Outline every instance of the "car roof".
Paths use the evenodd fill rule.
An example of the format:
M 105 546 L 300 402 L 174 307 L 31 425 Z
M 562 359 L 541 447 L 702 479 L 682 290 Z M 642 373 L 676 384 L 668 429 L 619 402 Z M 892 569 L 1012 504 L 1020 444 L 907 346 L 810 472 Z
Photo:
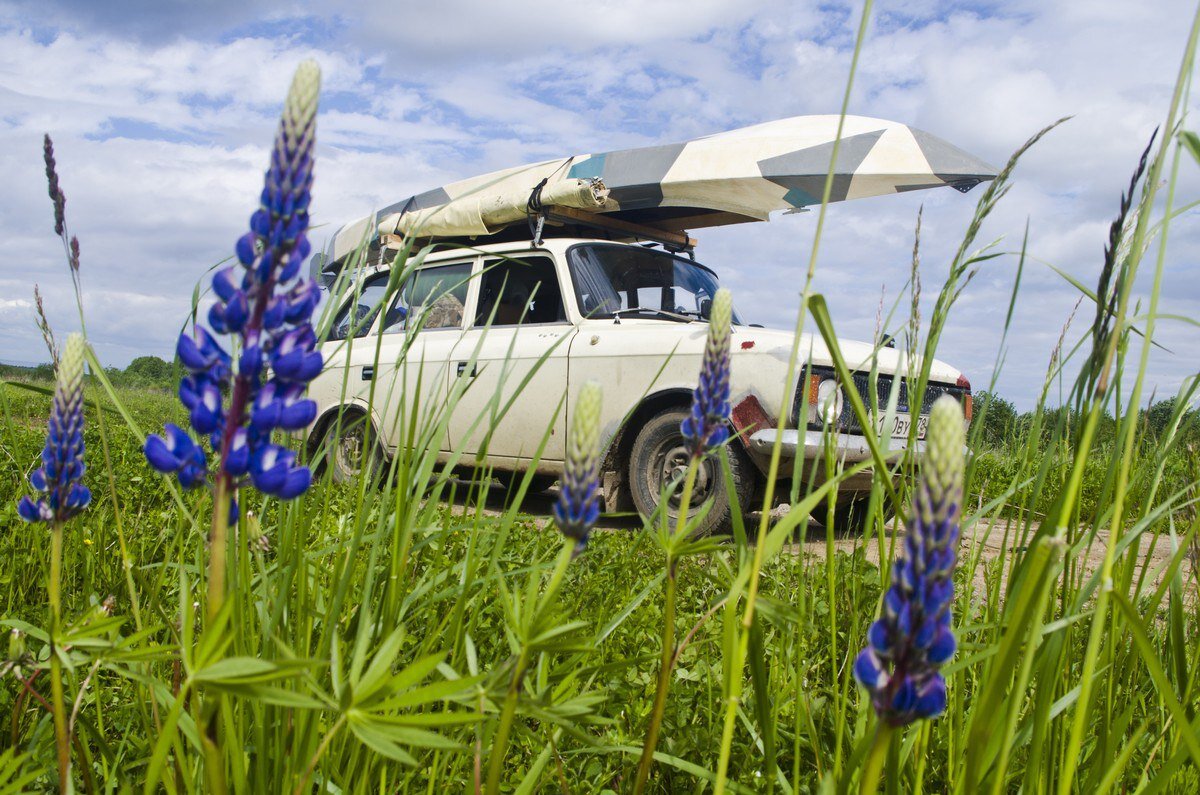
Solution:
M 647 246 L 643 243 L 620 241 L 601 238 L 571 237 L 545 238 L 537 247 L 529 240 L 518 240 L 467 245 L 459 243 L 439 243 L 432 246 L 432 250 L 423 255 L 420 267 L 426 267 L 473 258 L 477 256 L 544 253 L 562 256 L 572 247 L 582 244 L 592 244 L 615 247 L 634 248 L 655 254 L 669 256 L 687 261 L 716 276 L 714 271 L 700 262 L 664 248 Z M 392 262 L 379 262 L 361 268 L 355 278 L 361 282 L 380 273 L 390 272 Z

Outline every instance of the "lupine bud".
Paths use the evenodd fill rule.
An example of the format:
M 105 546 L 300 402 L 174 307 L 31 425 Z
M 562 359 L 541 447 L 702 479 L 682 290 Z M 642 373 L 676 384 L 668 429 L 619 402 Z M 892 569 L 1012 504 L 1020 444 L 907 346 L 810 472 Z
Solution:
M 578 554 L 585 550 L 590 532 L 599 516 L 598 496 L 599 439 L 602 392 L 598 383 L 590 381 L 583 385 L 577 398 L 567 443 L 567 452 L 559 499 L 553 508 L 554 519 L 561 532 L 576 542 L 574 554 Z
M 20 661 L 25 656 L 26 650 L 26 646 L 23 632 L 17 628 L 13 628 L 10 632 L 9 637 L 7 660 L 14 662 Z
M 730 358 L 730 343 L 732 312 L 731 293 L 722 287 L 713 298 L 709 318 L 708 332 L 698 384 L 695 390 L 690 414 L 681 424 L 681 432 L 694 457 L 701 457 L 710 449 L 719 445 L 728 437 Z
M 237 241 L 235 251 L 240 265 L 219 271 L 213 278 L 213 291 L 218 299 L 207 314 L 210 327 L 219 334 L 238 335 L 240 351 L 235 374 L 233 360 L 215 337 L 202 327 L 179 338 L 176 352 L 189 374 L 180 384 L 179 397 L 188 410 L 192 431 L 209 438 L 215 455 L 216 475 L 237 488 L 248 479 L 261 491 L 288 500 L 304 492 L 312 481 L 308 468 L 295 464 L 295 454 L 270 442 L 273 431 L 299 431 L 315 419 L 316 405 L 303 397 L 307 385 L 324 367 L 310 320 L 320 295 L 316 284 L 296 277 L 311 248 L 306 238 L 312 177 L 316 106 L 320 83 L 319 68 L 311 60 L 298 67 L 283 111 L 257 209 L 250 218 L 250 231 Z M 149 464 L 160 472 L 175 474 L 186 488 L 208 482 L 208 461 L 202 448 L 177 426 L 167 426 L 166 437 L 150 436 L 144 448 Z M 237 518 L 236 498 L 231 505 L 231 522 Z M 274 378 L 263 384 L 263 373 L 270 371 Z
M 11 672 L 19 679 L 23 679 L 25 675 L 22 667 L 32 662 L 27 651 L 24 634 L 21 630 L 15 628 L 10 631 L 8 644 L 7 655 L 0 663 L 0 679 Z
M 263 529 L 258 517 L 252 513 L 248 513 L 246 517 L 247 544 L 250 550 L 265 554 L 271 550 L 270 538 Z
M 87 506 L 91 499 L 90 491 L 80 482 L 85 471 L 83 429 L 83 378 L 84 340 L 81 334 L 73 334 L 68 337 L 59 365 L 57 383 L 53 399 L 46 444 L 42 453 L 42 466 L 31 474 L 30 481 L 34 488 L 46 496 L 34 500 L 26 495 L 18 503 L 18 514 L 27 522 L 59 522 L 66 521 Z
M 953 572 L 956 564 L 963 485 L 965 431 L 961 407 L 952 397 L 944 396 L 934 403 L 930 417 L 922 475 L 903 545 L 892 568 L 891 585 L 884 598 L 883 613 L 868 629 L 868 645 L 854 662 L 854 675 L 870 694 L 876 713 L 891 726 L 904 726 L 918 719 L 936 717 L 946 708 L 946 683 L 939 669 L 954 654 L 956 643 L 952 628 Z

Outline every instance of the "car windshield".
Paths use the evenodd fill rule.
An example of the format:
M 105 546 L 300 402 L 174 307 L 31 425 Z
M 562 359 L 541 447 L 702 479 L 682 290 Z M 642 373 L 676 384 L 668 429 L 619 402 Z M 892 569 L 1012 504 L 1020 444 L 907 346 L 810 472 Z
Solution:
M 719 286 L 716 276 L 709 270 L 690 260 L 665 252 L 638 246 L 615 244 L 585 244 L 572 247 L 568 254 L 568 262 L 580 310 L 588 318 L 612 318 L 616 312 L 623 316 L 666 317 L 662 312 L 707 320 L 713 297 Z M 735 314 L 734 323 L 740 323 Z

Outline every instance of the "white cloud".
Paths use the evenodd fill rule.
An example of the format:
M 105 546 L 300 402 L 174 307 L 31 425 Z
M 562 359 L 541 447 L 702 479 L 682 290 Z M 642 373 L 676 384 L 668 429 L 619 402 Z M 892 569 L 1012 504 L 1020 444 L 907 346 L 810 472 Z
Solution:
M 197 278 L 230 250 L 253 206 L 276 116 L 292 67 L 307 56 L 322 62 L 326 89 L 319 133 L 315 220 L 330 227 L 420 190 L 494 168 L 573 153 L 672 141 L 793 114 L 836 112 L 841 102 L 859 9 L 841 4 L 699 0 L 659 2 L 376 3 L 232 2 L 213 4 L 93 3 L 65 0 L 51 4 L 16 2 L 0 12 L 0 169 L 7 179 L 0 215 L 10 267 L 0 270 L 0 348 L 15 358 L 36 358 L 41 344 L 30 321 L 16 321 L 33 281 L 42 282 L 54 323 L 69 327 L 74 310 L 60 247 L 52 237 L 39 154 L 42 131 L 54 134 L 72 228 L 82 238 L 90 329 L 104 356 L 119 364 L 143 351 L 168 355 Z M 879 7 L 860 61 L 850 112 L 904 120 L 998 164 L 1031 133 L 1062 115 L 1075 115 L 1028 154 L 1014 175 L 1014 188 L 979 235 L 979 245 L 1003 236 L 1000 250 L 1015 251 L 1029 220 L 1029 254 L 999 388 L 1027 406 L 1078 292 L 1041 262 L 1049 261 L 1090 285 L 1098 272 L 1110 218 L 1145 140 L 1164 117 L 1192 9 L 1181 0 L 1144 5 L 1134 14 L 1116 2 L 1022 2 L 966 7 L 933 1 Z M 890 303 L 907 281 L 916 210 L 925 204 L 922 268 L 926 305 L 936 293 L 979 193 L 964 197 L 947 190 L 830 206 L 816 278 L 846 336 L 870 336 L 883 284 Z M 811 246 L 815 212 L 746 227 L 699 231 L 701 257 L 722 272 L 746 317 L 790 327 Z M 1017 263 L 1006 257 L 985 263 L 951 320 L 940 354 L 987 384 Z M 1170 235 L 1161 312 L 1200 317 L 1200 242 L 1193 214 L 1178 219 Z M 1194 327 L 1163 321 L 1151 371 L 1161 396 L 1200 367 Z M 1183 163 L 1180 201 L 1190 201 L 1200 184 L 1194 163 Z M 1136 290 L 1145 308 L 1153 262 L 1148 261 Z M 1093 309 L 1083 306 L 1076 326 L 1086 323 Z

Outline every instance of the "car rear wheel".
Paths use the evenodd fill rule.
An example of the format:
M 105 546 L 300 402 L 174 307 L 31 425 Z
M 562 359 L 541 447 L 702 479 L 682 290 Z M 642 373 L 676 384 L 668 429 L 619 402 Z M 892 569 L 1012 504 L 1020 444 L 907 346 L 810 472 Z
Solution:
M 376 438 L 373 426 L 365 414 L 359 411 L 351 411 L 331 420 L 325 435 L 325 460 L 333 480 L 339 483 L 353 482 L 365 474 L 369 477 L 375 477 L 383 470 L 384 456 Z
M 689 453 L 680 430 L 680 424 L 687 415 L 686 409 L 672 408 L 655 415 L 639 431 L 632 446 L 629 468 L 629 482 L 633 500 L 638 511 L 644 516 L 651 516 L 658 508 L 663 487 L 677 478 L 682 481 L 688 465 Z M 694 532 L 697 536 L 728 531 L 731 526 L 733 502 L 727 490 L 719 456 L 710 455 L 701 462 L 698 468 L 689 509 L 689 518 L 696 516 L 706 501 L 713 500 L 712 507 Z M 736 442 L 726 447 L 738 506 L 745 510 L 753 493 L 756 478 L 753 464 Z M 680 515 L 681 484 L 670 496 L 665 510 L 673 522 Z

